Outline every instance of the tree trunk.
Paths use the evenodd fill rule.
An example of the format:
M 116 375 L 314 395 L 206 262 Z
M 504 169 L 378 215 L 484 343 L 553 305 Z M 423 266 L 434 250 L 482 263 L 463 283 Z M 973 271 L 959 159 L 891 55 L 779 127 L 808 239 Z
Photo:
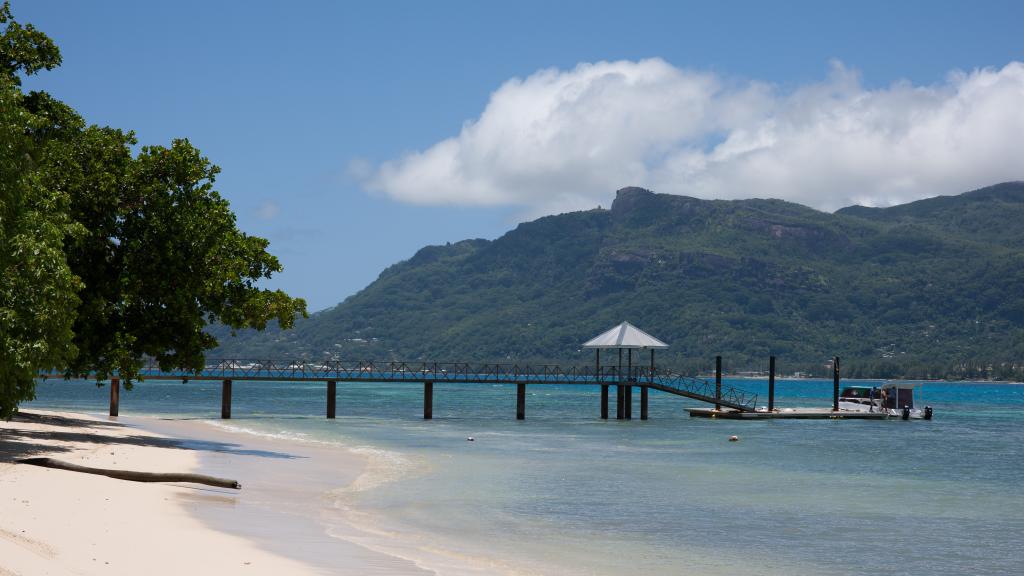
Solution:
M 140 482 L 179 482 L 196 483 L 227 488 L 240 489 L 240 484 L 234 480 L 226 479 L 203 475 L 186 473 L 156 473 L 96 468 L 81 466 L 64 462 L 50 458 L 41 457 L 17 460 L 17 463 L 91 474 L 102 475 L 118 479 Z

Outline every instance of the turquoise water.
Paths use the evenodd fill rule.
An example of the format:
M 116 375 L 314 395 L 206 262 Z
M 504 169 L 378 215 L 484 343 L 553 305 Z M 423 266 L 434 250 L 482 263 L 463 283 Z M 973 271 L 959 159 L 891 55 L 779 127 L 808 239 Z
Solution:
M 1024 384 L 926 383 L 923 400 L 936 408 L 934 421 L 728 421 L 689 418 L 683 408 L 698 405 L 682 398 L 651 391 L 651 421 L 600 421 L 598 387 L 528 386 L 527 421 L 515 421 L 515 389 L 511 386 L 435 384 L 433 421 L 422 421 L 422 387 L 411 384 L 338 384 L 338 419 L 324 419 L 324 384 L 235 383 L 232 425 L 260 433 L 292 435 L 368 448 L 378 456 L 372 477 L 357 489 L 336 493 L 339 506 L 380 536 L 397 533 L 419 539 L 423 547 L 496 568 L 559 574 L 915 574 L 1017 574 L 1024 560 L 1024 497 L 1019 488 L 1024 469 Z M 220 383 L 150 381 L 121 394 L 121 414 L 159 414 L 216 419 L 219 415 Z M 106 413 L 108 389 L 81 382 L 48 381 L 39 385 L 38 400 L 25 406 Z M 784 381 L 777 384 L 777 406 L 829 406 L 831 381 Z M 765 395 L 765 381 L 729 380 L 739 388 Z M 639 394 L 634 394 L 634 416 L 638 416 Z M 726 441 L 734 433 L 741 442 Z

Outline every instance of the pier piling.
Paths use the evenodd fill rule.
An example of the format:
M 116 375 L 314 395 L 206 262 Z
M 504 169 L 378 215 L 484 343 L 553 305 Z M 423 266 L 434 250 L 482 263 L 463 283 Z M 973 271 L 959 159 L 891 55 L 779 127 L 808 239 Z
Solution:
M 720 402 L 721 396 L 722 374 L 722 358 L 720 355 L 716 357 L 716 362 L 715 377 L 716 381 L 715 388 L 715 399 Z M 716 412 L 721 410 L 721 406 L 717 401 L 715 407 Z
M 516 420 L 525 420 L 526 383 L 517 383 L 517 397 Z
M 840 375 L 840 359 L 837 355 L 833 360 L 833 406 L 832 410 L 836 413 L 839 409 L 839 397 Z
M 622 369 L 623 367 L 623 359 L 622 348 L 618 348 L 618 355 L 617 378 L 619 382 L 617 386 L 617 419 L 621 420 L 625 418 L 625 389 L 623 383 L 624 382 Z
M 226 378 L 222 383 L 222 402 L 221 419 L 231 419 L 232 386 L 232 380 Z
M 327 410 L 326 417 L 329 419 L 335 419 L 336 415 L 336 381 L 327 381 Z
M 774 411 L 774 398 L 775 384 L 776 362 L 776 356 L 770 356 L 769 361 L 768 399 L 768 411 L 770 412 Z
M 616 413 L 616 419 L 620 420 L 624 419 L 624 411 L 625 395 L 624 386 L 621 384 L 616 384 L 616 390 L 617 394 L 616 405 L 617 410 Z
M 433 389 L 433 381 L 426 381 L 424 384 L 424 394 L 423 417 L 426 421 L 432 419 Z
M 607 384 L 601 384 L 601 401 L 600 414 L 601 419 L 608 419 L 608 413 L 609 393 Z
M 627 364 L 627 380 L 630 384 L 626 387 L 626 403 L 625 418 L 630 421 L 632 417 L 632 397 L 633 387 L 631 383 L 634 381 L 632 358 L 633 349 L 628 349 L 627 354 L 628 359 Z
M 117 417 L 119 412 L 119 395 L 120 387 L 119 378 L 111 378 L 110 385 L 110 396 L 109 415 L 113 417 Z
M 641 420 L 648 420 L 648 395 L 649 391 L 647 386 L 641 386 L 641 405 L 640 409 L 641 413 Z
M 631 420 L 632 416 L 632 398 L 633 386 L 628 384 L 625 388 L 625 419 Z

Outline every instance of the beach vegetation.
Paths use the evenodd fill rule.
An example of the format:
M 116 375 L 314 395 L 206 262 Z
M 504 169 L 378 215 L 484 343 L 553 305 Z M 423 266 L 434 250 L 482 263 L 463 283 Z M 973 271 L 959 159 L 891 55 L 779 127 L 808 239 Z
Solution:
M 286 328 L 306 313 L 304 301 L 277 290 L 261 288 L 259 282 L 283 270 L 280 261 L 268 251 L 268 241 L 239 231 L 229 204 L 214 188 L 219 169 L 186 139 L 175 139 L 168 145 L 141 146 L 131 131 L 88 124 L 73 108 L 43 91 L 22 91 L 21 78 L 61 64 L 60 50 L 44 33 L 13 19 L 8 1 L 0 7 L 0 316 L 0 417 L 10 417 L 19 402 L 33 398 L 34 377 L 42 371 L 102 381 L 116 374 L 129 389 L 145 363 L 153 359 L 163 368 L 202 369 L 206 352 L 217 345 L 217 339 L 203 328 L 212 323 L 232 329 L 262 329 L 270 322 Z

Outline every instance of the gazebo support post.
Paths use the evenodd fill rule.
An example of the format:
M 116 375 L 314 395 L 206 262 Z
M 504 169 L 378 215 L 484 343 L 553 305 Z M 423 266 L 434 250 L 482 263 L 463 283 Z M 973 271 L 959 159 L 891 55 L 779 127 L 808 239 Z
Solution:
M 622 375 L 622 348 L 618 348 L 618 356 L 617 379 L 619 383 L 617 385 L 617 414 L 616 418 L 621 421 L 625 416 L 624 406 L 625 400 L 625 392 Z
M 641 386 L 641 420 L 648 420 L 649 386 Z M 650 370 L 647 379 L 649 383 L 653 383 L 655 375 L 655 348 L 650 348 Z
M 600 415 L 601 419 L 608 420 L 608 415 L 609 393 L 608 384 L 601 384 L 601 400 Z
M 649 400 L 648 395 L 649 393 L 648 386 L 643 385 L 640 387 L 641 393 L 641 420 L 648 420 L 648 404 Z
M 627 384 L 626 391 L 625 414 L 625 419 L 630 420 L 632 416 L 632 396 L 633 388 L 632 383 L 634 379 L 632 363 L 632 349 L 627 349 Z

